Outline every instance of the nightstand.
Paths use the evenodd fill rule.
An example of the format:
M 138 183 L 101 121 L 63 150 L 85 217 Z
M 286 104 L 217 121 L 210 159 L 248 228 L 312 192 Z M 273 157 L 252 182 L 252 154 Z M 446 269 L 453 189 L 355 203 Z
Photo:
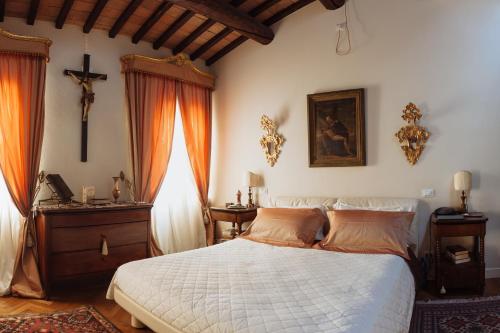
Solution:
M 482 295 L 484 290 L 485 280 L 484 239 L 485 238 L 487 217 L 470 217 L 466 216 L 464 219 L 442 220 L 438 219 L 436 215 L 431 214 L 431 230 L 434 241 L 434 253 L 436 284 L 438 294 L 442 287 L 446 289 L 452 289 L 473 288 Z M 442 239 L 448 237 L 474 237 L 474 243 L 471 255 L 471 261 L 466 263 L 455 264 L 445 256 L 446 249 L 442 245 Z
M 246 222 L 250 222 L 254 220 L 257 214 L 257 208 L 232 209 L 226 208 L 215 207 L 211 207 L 210 212 L 212 221 L 212 225 L 214 236 L 215 238 L 215 226 L 217 221 L 226 222 L 232 223 L 233 230 L 235 230 L 230 239 L 234 239 L 238 235 L 242 233 L 242 224 Z M 218 243 L 223 239 L 217 239 L 215 242 Z M 235 228 L 237 224 L 237 231 Z M 213 245 L 212 243 L 207 245 Z

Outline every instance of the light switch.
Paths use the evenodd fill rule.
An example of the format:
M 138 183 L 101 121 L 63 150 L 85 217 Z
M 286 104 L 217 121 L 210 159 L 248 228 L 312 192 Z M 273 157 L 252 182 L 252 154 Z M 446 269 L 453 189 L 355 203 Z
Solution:
M 430 198 L 435 196 L 435 190 L 433 189 L 427 188 L 429 189 L 422 189 L 421 192 L 422 197 L 426 198 Z

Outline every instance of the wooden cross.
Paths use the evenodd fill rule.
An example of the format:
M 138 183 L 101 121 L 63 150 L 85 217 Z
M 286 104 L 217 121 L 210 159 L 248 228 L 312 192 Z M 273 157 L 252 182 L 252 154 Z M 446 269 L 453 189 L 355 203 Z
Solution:
M 91 105 L 94 101 L 94 97 L 95 95 L 92 89 L 92 82 L 98 80 L 107 80 L 107 74 L 90 73 L 90 54 L 84 54 L 84 58 L 83 71 L 68 70 L 64 70 L 64 74 L 73 78 L 78 84 L 82 86 L 82 96 L 81 100 L 82 108 L 82 115 L 81 148 L 81 162 L 87 162 L 87 151 L 88 129 L 88 115 Z

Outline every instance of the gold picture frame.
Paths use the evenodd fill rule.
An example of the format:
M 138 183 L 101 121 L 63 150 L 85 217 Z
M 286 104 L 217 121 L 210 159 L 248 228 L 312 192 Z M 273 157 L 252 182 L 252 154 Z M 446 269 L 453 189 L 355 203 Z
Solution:
M 365 129 L 364 88 L 329 92 L 308 95 L 309 167 L 332 167 L 365 166 L 366 162 L 365 139 Z

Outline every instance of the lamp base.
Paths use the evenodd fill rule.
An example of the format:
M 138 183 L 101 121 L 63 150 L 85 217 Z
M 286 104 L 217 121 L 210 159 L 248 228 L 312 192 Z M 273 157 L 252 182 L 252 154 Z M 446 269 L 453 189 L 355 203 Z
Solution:
M 461 205 L 460 209 L 462 213 L 466 213 L 468 212 L 468 208 L 467 197 L 464 190 L 463 192 L 462 190 L 461 197 Z
M 249 186 L 248 197 L 248 202 L 247 207 L 250 208 L 255 207 L 255 205 L 253 201 L 253 197 L 252 188 L 253 187 Z

